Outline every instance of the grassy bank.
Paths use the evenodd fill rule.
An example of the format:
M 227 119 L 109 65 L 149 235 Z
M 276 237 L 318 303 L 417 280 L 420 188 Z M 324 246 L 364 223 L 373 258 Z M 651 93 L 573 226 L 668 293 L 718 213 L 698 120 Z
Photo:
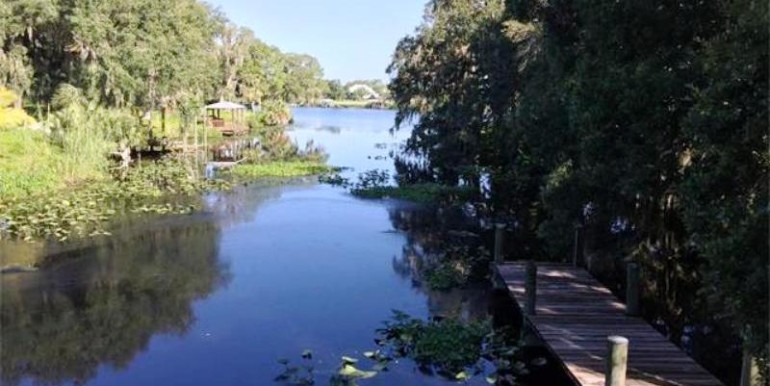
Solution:
M 221 180 L 207 180 L 191 178 L 189 166 L 177 161 L 166 161 L 157 163 L 150 163 L 133 169 L 122 179 L 108 178 L 99 180 L 81 181 L 75 185 L 69 185 L 65 188 L 40 190 L 31 195 L 2 196 L 0 200 L 0 238 L 17 238 L 29 241 L 36 239 L 54 239 L 62 241 L 72 238 L 108 234 L 109 221 L 126 216 L 151 213 L 156 214 L 187 213 L 199 209 L 200 205 L 193 197 L 198 193 L 208 190 L 229 188 L 229 184 Z
M 55 110 L 49 122 L 34 129 L 28 124 L 0 128 L 0 239 L 45 240 L 63 240 L 108 234 L 111 223 L 124 217 L 151 214 L 189 213 L 200 209 L 199 192 L 228 189 L 231 181 L 240 183 L 263 178 L 297 177 L 325 173 L 331 170 L 325 164 L 325 154 L 319 149 L 311 147 L 300 149 L 289 140 L 281 126 L 265 127 L 264 123 L 278 116 L 284 120 L 283 110 L 278 109 L 263 117 L 255 115 L 248 118 L 253 134 L 259 137 L 265 148 L 248 154 L 244 163 L 226 172 L 225 179 L 205 179 L 199 164 L 190 159 L 178 157 L 168 157 L 157 161 L 134 163 L 127 169 L 118 168 L 119 163 L 109 158 L 118 149 L 141 144 L 146 138 L 146 131 L 136 117 L 125 111 L 74 103 Z M 0 113 L 0 121 L 9 121 L 8 116 L 18 116 L 23 111 L 6 107 Z M 179 121 L 171 113 L 166 116 L 172 124 Z M 168 134 L 174 130 L 167 126 Z
M 25 129 L 0 130 L 0 200 L 3 198 L 24 196 L 38 192 L 49 191 L 64 187 L 64 179 L 60 173 L 59 166 L 64 160 L 61 151 L 49 145 L 44 134 Z
M 230 189 L 233 183 L 244 183 L 267 178 L 285 178 L 315 175 L 329 172 L 333 169 L 319 161 L 275 161 L 258 164 L 240 165 L 222 174 L 221 179 L 206 180 L 196 176 L 197 172 L 191 164 L 176 160 L 145 163 L 140 167 L 133 167 L 123 179 L 109 178 L 97 180 L 81 181 L 75 185 L 68 185 L 55 181 L 43 189 L 41 183 L 32 189 L 17 190 L 21 192 L 33 191 L 32 195 L 20 194 L 0 195 L 0 238 L 16 238 L 28 241 L 39 239 L 52 239 L 63 241 L 74 238 L 109 235 L 110 222 L 123 218 L 142 215 L 186 214 L 201 210 L 201 203 L 198 197 L 201 192 Z

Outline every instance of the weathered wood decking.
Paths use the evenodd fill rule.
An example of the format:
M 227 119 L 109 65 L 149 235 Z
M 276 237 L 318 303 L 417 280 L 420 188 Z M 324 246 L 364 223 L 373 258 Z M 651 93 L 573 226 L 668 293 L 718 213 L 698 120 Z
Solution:
M 629 339 L 627 386 L 658 385 L 722 385 L 722 383 L 704 369 L 642 319 L 625 315 L 625 305 L 585 270 L 564 264 L 538 263 L 536 315 L 527 317 L 528 321 L 554 353 L 561 360 L 572 377 L 581 385 L 604 385 L 605 360 L 608 335 L 619 335 Z M 526 263 L 510 263 L 495 265 L 500 277 L 519 304 L 523 307 L 525 300 L 525 281 Z

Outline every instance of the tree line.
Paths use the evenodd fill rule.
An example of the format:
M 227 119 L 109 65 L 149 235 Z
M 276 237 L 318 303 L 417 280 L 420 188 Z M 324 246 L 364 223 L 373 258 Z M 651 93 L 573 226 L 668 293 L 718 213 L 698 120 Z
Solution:
M 198 0 L 151 1 L 85 0 L 10 0 L 0 3 L 0 84 L 12 90 L 24 100 L 33 104 L 50 102 L 57 91 L 65 85 L 77 88 L 87 100 L 109 107 L 135 107 L 148 109 L 210 99 L 236 99 L 244 102 L 281 101 L 292 103 L 302 103 L 320 98 L 327 86 L 321 66 L 314 57 L 302 54 L 286 53 L 260 40 L 247 28 L 238 26 L 231 22 L 218 10 Z
M 402 182 L 429 181 L 476 187 L 496 216 L 512 219 L 517 236 L 530 241 L 522 247 L 527 255 L 568 256 L 575 224 L 584 226 L 590 258 L 618 264 L 628 257 L 641 263 L 648 273 L 648 290 L 668 320 L 681 324 L 705 322 L 728 324 L 750 352 L 766 364 L 768 352 L 768 179 L 770 168 L 768 146 L 768 2 L 750 0 L 713 0 L 696 2 L 632 0 L 612 2 L 588 0 L 430 0 L 427 5 L 423 24 L 399 43 L 388 71 L 392 78 L 390 89 L 398 108 L 397 124 L 414 121 L 414 131 L 407 144 L 407 154 L 396 163 Z

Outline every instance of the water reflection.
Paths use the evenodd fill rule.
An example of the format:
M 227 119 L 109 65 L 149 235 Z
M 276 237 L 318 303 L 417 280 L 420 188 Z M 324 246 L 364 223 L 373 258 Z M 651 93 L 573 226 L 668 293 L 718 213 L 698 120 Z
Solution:
M 259 212 L 259 207 L 266 202 L 279 199 L 288 189 L 306 188 L 317 184 L 317 176 L 295 178 L 290 181 L 283 179 L 266 179 L 257 183 L 252 183 L 246 186 L 240 186 L 225 192 L 216 192 L 205 195 L 203 199 L 205 211 L 211 213 L 216 219 L 218 223 L 224 226 L 230 226 L 240 223 L 253 221 Z
M 296 359 L 305 348 L 313 350 L 319 385 L 325 383 L 343 355 L 361 358 L 361 353 L 375 348 L 376 331 L 396 308 L 424 320 L 434 314 L 472 319 L 499 316 L 497 302 L 484 284 L 448 291 L 434 291 L 425 286 L 422 267 L 432 264 L 444 246 L 460 243 L 491 245 L 491 235 L 476 232 L 459 211 L 433 212 L 412 206 L 355 199 L 339 188 L 316 184 L 311 178 L 289 186 L 250 186 L 202 197 L 206 214 L 144 219 L 116 225 L 111 238 L 90 241 L 49 257 L 40 271 L 3 274 L 2 278 L 2 356 L 0 384 L 54 384 L 135 385 L 152 384 L 221 385 L 273 385 L 272 379 L 282 370 L 276 358 Z M 301 144 L 311 139 L 327 148 L 333 165 L 349 165 L 360 171 L 384 167 L 392 173 L 392 164 L 366 157 L 386 154 L 405 132 L 392 136 L 387 131 L 393 120 L 393 112 L 302 110 L 295 114 L 299 127 L 290 134 Z M 371 386 L 402 385 L 446 385 L 452 382 L 422 375 L 406 362 L 365 382 Z M 51 249 L 27 246 L 10 249 L 0 243 L 0 252 L 19 265 L 28 258 L 35 262 Z M 312 129 L 326 125 L 342 127 L 340 134 Z M 482 378 L 475 378 L 469 385 L 487 384 Z M 514 318 L 504 315 L 499 319 L 509 321 Z
M 216 259 L 220 231 L 209 221 L 200 219 L 183 226 L 174 226 L 128 236 L 117 234 L 101 245 L 78 251 L 64 252 L 54 259 L 59 263 L 38 271 L 2 275 L 0 322 L 2 337 L 2 384 L 14 385 L 25 379 L 44 384 L 84 383 L 96 375 L 98 367 L 104 363 L 117 369 L 126 367 L 139 352 L 143 351 L 154 334 L 186 334 L 194 320 L 192 301 L 204 298 L 230 279 L 229 268 Z
M 342 130 L 342 128 L 338 126 L 330 125 L 323 125 L 318 127 L 314 130 L 323 131 L 325 131 L 334 134 L 340 134 Z
M 448 209 L 441 210 L 406 204 L 394 204 L 389 209 L 389 216 L 394 228 L 404 233 L 407 237 L 401 255 L 393 257 L 392 266 L 395 273 L 406 280 L 410 280 L 414 288 L 426 296 L 429 313 L 434 316 L 458 318 L 465 320 L 481 320 L 490 316 L 490 286 L 486 280 L 470 283 L 462 288 L 454 288 L 447 290 L 433 290 L 426 284 L 425 271 L 438 264 L 447 248 L 459 245 L 475 248 L 481 246 L 483 242 L 472 220 L 463 215 L 462 210 Z
M 446 258 L 446 252 L 455 248 L 468 248 L 472 251 L 478 251 L 480 247 L 486 247 L 492 244 L 492 234 L 460 208 L 438 210 L 410 205 L 395 204 L 389 208 L 389 216 L 394 228 L 407 235 L 402 252 L 393 258 L 392 265 L 394 272 L 405 280 L 409 280 L 414 289 L 425 296 L 430 316 L 450 317 L 468 321 L 490 319 L 498 332 L 506 331 L 512 332 L 510 345 L 527 343 L 521 350 L 521 357 L 526 363 L 545 360 L 545 365 L 530 366 L 529 373 L 518 378 L 518 385 L 572 385 L 571 381 L 561 370 L 557 361 L 540 343 L 529 329 L 523 327 L 521 312 L 506 290 L 494 289 L 486 278 L 489 260 L 482 260 L 478 267 L 483 272 L 461 288 L 454 288 L 444 291 L 431 289 L 427 282 L 426 272 Z M 474 377 L 467 384 L 476 385 L 486 384 L 485 380 Z M 514 336 L 526 337 L 518 343 Z

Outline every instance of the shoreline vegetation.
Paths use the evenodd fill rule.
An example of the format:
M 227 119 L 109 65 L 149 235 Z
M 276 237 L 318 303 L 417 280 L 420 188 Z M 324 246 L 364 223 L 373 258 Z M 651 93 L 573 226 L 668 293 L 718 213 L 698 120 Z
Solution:
M 319 62 L 310 55 L 281 52 L 199 0 L 173 0 L 173 5 L 152 0 L 83 2 L 13 0 L 0 3 L 0 223 L 0 239 L 60 240 L 109 234 L 109 221 L 126 216 L 193 212 L 200 209 L 200 192 L 226 189 L 256 179 L 321 174 L 321 182 L 342 186 L 358 197 L 402 199 L 425 204 L 478 203 L 477 219 L 506 223 L 516 242 L 506 258 L 560 261 L 574 252 L 590 263 L 589 271 L 611 288 L 624 288 L 626 263 L 637 262 L 642 272 L 641 293 L 645 319 L 664 325 L 673 341 L 693 337 L 695 359 L 722 379 L 737 385 L 742 358 L 768 378 L 768 236 L 770 158 L 768 154 L 768 4 L 751 0 L 696 2 L 566 2 L 429 0 L 423 24 L 397 44 L 388 72 L 390 84 L 377 80 L 325 80 Z M 396 125 L 414 123 L 410 138 L 394 159 L 397 185 L 382 171 L 364 172 L 354 184 L 334 172 L 321 148 L 295 146 L 282 131 L 294 106 L 396 107 Z M 259 147 L 246 149 L 242 161 L 212 180 L 200 159 L 211 149 L 167 153 L 164 144 L 197 136 L 201 107 L 217 99 L 261 107 L 245 117 L 250 132 L 259 139 Z M 424 274 L 428 288 L 447 290 L 472 280 L 473 267 L 488 266 L 489 256 L 477 250 L 459 249 Z M 213 130 L 208 137 L 214 146 L 222 136 Z M 584 237 L 575 249 L 574 234 Z
M 472 186 L 494 220 L 507 223 L 517 242 L 507 258 L 562 262 L 574 252 L 584 257 L 588 270 L 609 288 L 623 289 L 629 284 L 625 274 L 628 263 L 637 263 L 642 273 L 640 288 L 645 320 L 666 326 L 666 334 L 726 384 L 749 383 L 749 370 L 760 369 L 766 383 L 770 352 L 768 324 L 768 244 L 770 168 L 768 124 L 768 3 L 748 0 L 691 3 L 578 1 L 542 3 L 524 0 L 475 2 L 471 0 L 430 0 L 422 24 L 398 43 L 389 69 L 391 97 L 397 102 L 396 125 L 408 122 L 413 129 L 403 152 L 395 159 L 399 184 L 436 183 L 452 186 Z M 575 248 L 575 235 L 580 235 L 580 248 Z
M 288 117 L 288 110 L 282 104 L 278 112 L 264 110 L 248 117 L 250 133 L 262 145 L 243 154 L 242 162 L 217 174 L 216 178 L 206 178 L 201 150 L 191 154 L 167 152 L 142 161 L 134 158 L 126 169 L 109 157 L 121 139 L 100 135 L 100 124 L 107 122 L 122 130 L 121 134 L 131 136 L 140 124 L 139 120 L 127 113 L 85 105 L 76 100 L 57 110 L 46 121 L 38 122 L 20 109 L 5 107 L 0 113 L 4 118 L 0 138 L 0 239 L 17 239 L 25 241 L 67 240 L 110 234 L 110 223 L 123 218 L 141 215 L 185 214 L 199 211 L 202 207 L 198 196 L 205 191 L 227 190 L 235 186 L 267 178 L 284 178 L 324 174 L 333 171 L 326 163 L 326 154 L 321 149 L 309 145 L 303 151 L 285 135 L 284 126 L 264 124 L 278 121 L 274 116 Z M 178 114 L 168 114 L 165 134 L 176 140 L 184 134 Z M 15 96 L 6 90 L 2 92 L 5 106 L 13 105 Z M 141 151 L 143 146 L 136 146 L 135 151 Z
M 189 211 L 188 204 L 177 205 L 161 198 L 225 188 L 227 183 L 206 181 L 200 160 L 210 149 L 199 149 L 199 127 L 212 117 L 201 117 L 202 106 L 218 101 L 233 101 L 252 108 L 243 118 L 262 145 L 260 151 L 245 155 L 247 161 L 222 174 L 231 181 L 267 177 L 288 177 L 324 171 L 325 159 L 320 151 L 309 149 L 300 150 L 291 144 L 281 127 L 291 123 L 290 105 L 319 105 L 325 100 L 338 100 L 340 106 L 360 107 L 384 105 L 390 100 L 388 87 L 380 80 L 357 80 L 346 83 L 325 79 L 319 60 L 307 54 L 286 52 L 261 40 L 249 29 L 231 22 L 222 12 L 199 0 L 175 0 L 173 7 L 151 0 L 124 2 L 108 0 L 96 5 L 43 0 L 32 5 L 25 1 L 0 2 L 0 153 L 0 238 L 28 239 L 51 238 L 59 240 L 108 232 L 98 225 L 122 213 L 136 211 L 163 213 Z M 215 146 L 223 135 L 211 129 L 204 141 Z
M 376 100 L 364 100 L 346 99 L 338 100 L 330 99 L 304 105 L 300 105 L 303 107 L 307 107 L 341 109 L 362 109 L 385 110 L 395 110 L 396 108 L 395 103 L 391 100 L 382 101 Z
M 446 206 L 459 205 L 469 202 L 475 198 L 474 189 L 470 187 L 452 186 L 435 182 L 417 182 L 392 184 L 392 176 L 385 170 L 374 169 L 363 172 L 359 174 L 356 182 L 352 182 L 338 174 L 339 170 L 331 170 L 319 177 L 319 181 L 334 186 L 339 186 L 349 191 L 351 195 L 364 199 L 395 199 L 432 207 L 437 206 Z

